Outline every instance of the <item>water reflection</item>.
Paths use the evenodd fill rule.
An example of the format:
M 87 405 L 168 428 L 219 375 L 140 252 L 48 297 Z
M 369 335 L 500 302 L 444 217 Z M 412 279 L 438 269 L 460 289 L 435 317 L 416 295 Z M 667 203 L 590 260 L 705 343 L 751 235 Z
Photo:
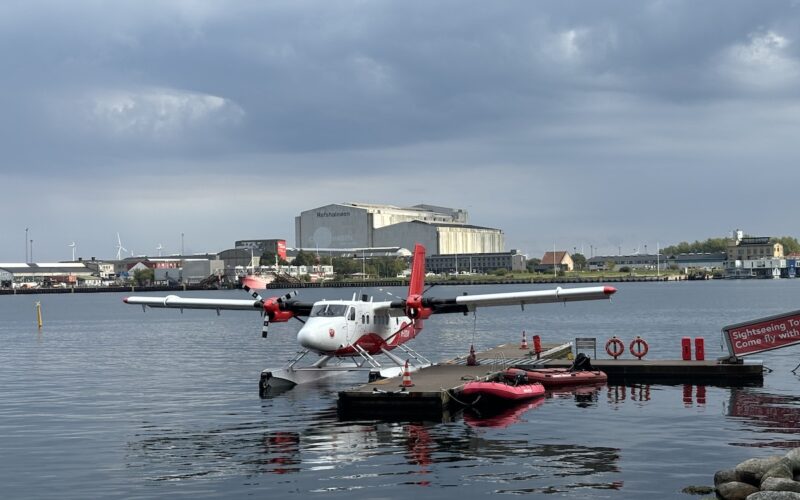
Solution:
M 745 421 L 751 429 L 761 433 L 796 434 L 800 433 L 800 396 L 771 394 L 750 388 L 743 388 L 739 389 L 732 389 L 728 406 L 728 415 Z M 800 437 L 793 439 L 760 440 L 754 443 L 731 443 L 742 446 L 791 448 L 800 446 Z
M 298 471 L 301 463 L 300 456 L 300 433 L 284 431 L 278 431 L 276 432 L 268 432 L 265 436 L 263 441 L 264 447 L 264 453 L 268 458 L 260 462 L 265 466 L 264 472 L 271 472 L 277 474 L 286 474 Z
M 128 445 L 127 466 L 153 481 L 168 481 L 241 476 L 280 475 L 300 489 L 313 487 L 313 491 L 343 491 L 368 488 L 384 488 L 388 485 L 448 486 L 454 479 L 463 484 L 481 485 L 493 492 L 553 492 L 584 488 L 618 489 L 622 483 L 607 475 L 619 473 L 620 449 L 565 443 L 538 443 L 525 432 L 518 435 L 513 426 L 526 414 L 545 404 L 546 400 L 541 398 L 493 415 L 464 412 L 464 421 L 451 423 L 366 421 L 339 422 L 334 409 L 311 412 L 298 418 L 292 430 L 265 427 L 264 421 L 217 427 L 204 431 L 180 431 L 148 426 Z M 570 397 L 591 397 L 596 404 L 599 387 Z M 303 481 L 310 473 L 316 479 L 309 484 Z M 560 392 L 555 397 L 566 397 L 566 393 Z
M 602 389 L 606 388 L 606 382 L 601 383 L 576 386 L 566 387 L 555 389 L 549 389 L 545 392 L 548 399 L 568 398 L 573 398 L 577 406 L 584 409 L 592 406 L 596 406 L 599 400 L 599 395 Z
M 506 428 L 521 421 L 522 416 L 529 411 L 540 406 L 545 403 L 545 398 L 543 397 L 507 407 L 499 407 L 492 409 L 488 409 L 471 407 L 464 410 L 463 416 L 464 422 L 471 426 L 476 427 Z
M 683 384 L 683 391 L 682 400 L 685 407 L 691 407 L 695 401 L 697 405 L 701 406 L 706 404 L 706 385 L 698 385 L 695 387 L 690 384 Z M 694 389 L 694 398 L 693 395 L 693 387 Z

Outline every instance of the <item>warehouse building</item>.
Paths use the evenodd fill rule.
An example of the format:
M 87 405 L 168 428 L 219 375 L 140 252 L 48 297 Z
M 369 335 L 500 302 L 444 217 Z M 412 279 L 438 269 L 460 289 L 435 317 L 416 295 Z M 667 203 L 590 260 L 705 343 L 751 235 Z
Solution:
M 426 271 L 441 274 L 445 273 L 462 274 L 485 274 L 499 269 L 511 271 L 526 271 L 527 257 L 514 249 L 509 252 L 492 253 L 436 255 L 426 257 Z
M 412 249 L 417 241 L 426 247 L 428 255 L 446 254 L 495 253 L 504 252 L 504 236 L 501 230 L 467 224 L 468 216 L 466 210 L 426 205 L 418 205 L 406 208 L 386 205 L 351 203 L 329 205 L 304 211 L 295 220 L 296 247 L 301 248 L 352 248 L 397 247 Z
M 53 286 L 57 284 L 62 284 L 73 286 L 83 282 L 93 276 L 93 271 L 83 263 L 69 262 L 61 262 L 57 263 L 0 263 L 0 284 L 4 287 L 27 286 Z
M 265 252 L 270 252 L 277 255 L 281 259 L 287 259 L 287 252 L 286 241 L 282 239 L 258 239 L 256 240 L 239 240 L 235 242 L 234 247 L 237 249 L 242 248 L 252 250 L 253 254 L 260 257 Z

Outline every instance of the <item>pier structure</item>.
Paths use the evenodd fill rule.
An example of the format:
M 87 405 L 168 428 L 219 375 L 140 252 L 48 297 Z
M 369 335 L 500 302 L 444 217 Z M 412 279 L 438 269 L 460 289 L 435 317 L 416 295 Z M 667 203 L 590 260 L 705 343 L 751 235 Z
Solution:
M 413 373 L 413 386 L 407 386 L 401 376 L 373 381 L 363 385 L 339 392 L 338 407 L 341 418 L 418 418 L 447 419 L 450 414 L 463 406 L 459 396 L 465 384 L 470 381 L 490 379 L 510 367 L 526 369 L 570 367 L 573 362 L 568 358 L 573 348 L 573 342 L 561 344 L 544 344 L 538 357 L 531 351 L 519 349 L 519 344 L 505 344 L 475 354 L 478 365 L 467 364 L 467 355 L 421 369 Z M 702 361 L 680 360 L 591 359 L 592 366 L 607 373 L 609 384 L 633 384 L 650 383 L 679 384 L 684 383 L 728 386 L 763 385 L 763 366 L 760 361 L 731 363 L 714 360 Z

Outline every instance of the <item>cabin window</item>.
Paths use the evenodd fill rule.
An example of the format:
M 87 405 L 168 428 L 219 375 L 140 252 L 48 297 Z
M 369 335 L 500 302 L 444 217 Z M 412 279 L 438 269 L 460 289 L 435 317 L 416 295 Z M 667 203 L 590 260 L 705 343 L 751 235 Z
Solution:
M 361 315 L 361 323 L 364 324 L 366 323 L 365 316 L 363 315 Z
M 366 315 L 366 324 L 369 324 L 370 322 L 370 316 L 368 315 Z
M 351 321 L 355 321 L 356 319 L 356 315 L 355 308 L 351 307 L 349 310 L 349 320 Z
M 338 304 L 316 304 L 312 309 L 310 315 L 312 317 L 343 317 L 346 315 L 347 307 L 346 305 Z

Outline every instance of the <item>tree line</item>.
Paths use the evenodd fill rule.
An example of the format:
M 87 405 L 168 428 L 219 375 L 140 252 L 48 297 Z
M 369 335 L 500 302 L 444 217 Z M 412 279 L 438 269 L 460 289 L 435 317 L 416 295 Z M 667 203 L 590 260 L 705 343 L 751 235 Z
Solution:
M 730 239 L 726 238 L 709 238 L 704 241 L 697 241 L 690 243 L 684 241 L 672 246 L 664 247 L 661 252 L 666 255 L 671 255 L 687 253 L 707 253 L 726 252 Z M 785 236 L 769 238 L 771 243 L 781 243 L 784 250 L 784 254 L 796 253 L 800 252 L 800 243 L 795 237 Z

